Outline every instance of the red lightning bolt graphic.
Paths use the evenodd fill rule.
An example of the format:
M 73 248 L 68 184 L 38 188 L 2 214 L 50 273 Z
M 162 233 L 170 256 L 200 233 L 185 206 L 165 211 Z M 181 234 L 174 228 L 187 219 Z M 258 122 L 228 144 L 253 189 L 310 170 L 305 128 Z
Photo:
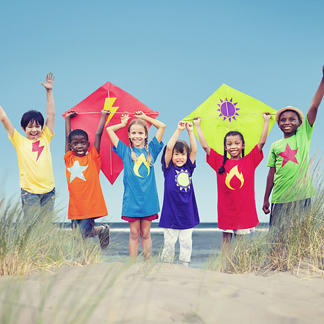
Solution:
M 40 140 L 39 140 L 36 142 L 32 143 L 32 152 L 38 152 L 37 158 L 36 161 L 37 161 L 44 148 L 44 146 L 39 147 L 41 146 L 39 146 L 40 142 Z

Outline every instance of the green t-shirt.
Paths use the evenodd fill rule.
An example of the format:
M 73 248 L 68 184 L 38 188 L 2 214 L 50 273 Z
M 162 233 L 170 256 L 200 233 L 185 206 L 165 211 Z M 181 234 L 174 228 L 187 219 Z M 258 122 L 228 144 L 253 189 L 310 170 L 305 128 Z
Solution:
M 306 117 L 304 122 L 294 135 L 288 138 L 284 138 L 273 143 L 271 147 L 267 163 L 267 167 L 275 167 L 276 171 L 274 177 L 274 184 L 272 196 L 272 203 L 285 203 L 310 198 L 316 194 L 311 182 L 308 169 L 309 165 L 309 153 L 313 129 L 309 124 L 307 117 Z

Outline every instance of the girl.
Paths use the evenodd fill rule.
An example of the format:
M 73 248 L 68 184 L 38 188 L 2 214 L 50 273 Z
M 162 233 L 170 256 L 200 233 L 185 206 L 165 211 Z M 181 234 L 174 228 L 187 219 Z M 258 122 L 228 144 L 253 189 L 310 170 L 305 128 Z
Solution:
M 163 206 L 159 226 L 164 228 L 164 247 L 162 253 L 161 260 L 168 262 L 173 262 L 175 251 L 175 243 L 179 237 L 180 251 L 179 259 L 184 265 L 189 266 L 192 252 L 192 237 L 193 227 L 199 224 L 199 217 L 191 178 L 195 167 L 195 160 L 197 149 L 196 141 L 193 132 L 193 124 L 188 122 L 180 121 L 176 130 L 164 150 L 162 158 L 162 169 L 165 177 Z M 190 144 L 190 148 L 185 141 L 177 140 L 180 134 L 187 127 Z
M 133 113 L 137 118 L 130 122 L 128 128 L 128 135 L 130 147 L 120 141 L 116 134 L 116 131 L 126 126 L 130 117 L 127 113 L 122 115 L 120 124 L 114 125 L 107 128 L 107 131 L 113 145 L 114 152 L 122 159 L 124 166 L 124 191 L 122 211 L 122 219 L 128 221 L 130 226 L 129 253 L 131 258 L 137 257 L 139 244 L 140 235 L 142 239 L 142 245 L 145 259 L 150 259 L 152 245 L 150 231 L 151 221 L 158 218 L 159 206 L 158 198 L 153 165 L 163 146 L 162 139 L 165 128 L 165 126 L 162 122 L 147 116 L 141 111 Z M 150 123 L 157 128 L 156 134 L 152 141 L 148 144 L 148 127 L 146 121 Z
M 237 235 L 248 234 L 254 231 L 254 227 L 259 224 L 255 205 L 254 190 L 254 176 L 255 170 L 263 158 L 263 154 L 262 149 L 266 141 L 270 118 L 270 113 L 263 113 L 264 124 L 259 143 L 257 144 L 247 156 L 244 156 L 244 149 L 245 145 L 243 135 L 238 132 L 230 132 L 225 135 L 224 142 L 224 156 L 220 155 L 208 146 L 200 125 L 200 118 L 195 118 L 194 121 L 200 143 L 207 154 L 207 162 L 217 173 L 218 211 L 218 227 L 223 230 L 222 246 L 225 247 L 231 240 L 232 234 Z M 227 152 L 231 156 L 229 161 L 227 157 Z

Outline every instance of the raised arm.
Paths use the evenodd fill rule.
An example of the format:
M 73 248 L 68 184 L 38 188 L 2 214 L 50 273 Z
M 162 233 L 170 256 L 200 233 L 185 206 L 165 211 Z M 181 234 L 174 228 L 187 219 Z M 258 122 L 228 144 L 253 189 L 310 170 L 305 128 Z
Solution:
M 117 135 L 116 136 L 116 131 L 127 126 L 128 121 L 130 118 L 127 112 L 121 116 L 121 123 L 119 124 L 113 125 L 106 128 L 108 134 L 114 147 L 117 148 L 118 143 L 119 139 Z
M 166 147 L 165 156 L 164 155 L 166 167 L 168 167 L 170 162 L 172 158 L 172 152 L 175 144 L 181 132 L 185 129 L 185 124 L 187 124 L 183 121 L 179 121 L 178 124 L 176 131 L 174 133 L 170 139 Z
M 259 143 L 257 144 L 258 146 L 259 151 L 261 152 L 264 145 L 265 145 L 268 134 L 269 125 L 271 116 L 270 113 L 263 113 L 264 123 L 260 139 Z
M 267 178 L 266 188 L 265 190 L 263 206 L 262 208 L 265 214 L 266 214 L 270 213 L 269 206 L 270 206 L 269 199 L 270 195 L 274 185 L 274 179 L 275 171 L 276 171 L 275 167 L 270 167 L 269 172 Z
M 186 126 L 188 132 L 190 148 L 191 149 L 190 153 L 189 158 L 193 164 L 195 161 L 197 150 L 197 146 L 195 137 L 193 131 L 193 123 L 188 122 L 187 121 Z
M 65 116 L 65 153 L 66 153 L 71 150 L 70 149 L 69 136 L 71 132 L 71 126 L 70 119 L 76 116 L 77 115 L 76 111 L 72 110 L 70 110 Z
M 10 136 L 12 137 L 14 133 L 14 128 L 12 124 L 6 114 L 2 107 L 0 105 L 0 119 L 4 127 Z
M 109 116 L 110 112 L 110 110 L 102 110 L 101 112 L 101 116 L 96 133 L 94 144 L 94 145 L 96 149 L 98 153 L 100 149 L 100 147 L 101 139 L 105 123 L 106 117 L 107 116 Z
M 157 131 L 155 136 L 159 143 L 161 143 L 165 129 L 166 125 L 163 123 L 155 119 L 148 116 L 143 112 L 142 111 L 138 111 L 134 113 L 134 115 L 135 117 L 140 118 L 146 121 L 147 121 L 157 128 Z
M 312 127 L 316 119 L 318 108 L 322 100 L 324 93 L 324 64 L 322 68 L 322 73 L 323 75 L 319 86 L 313 98 L 309 109 L 307 115 L 308 121 L 310 125 Z
M 45 84 L 41 82 L 41 84 L 45 87 L 46 91 L 47 98 L 46 117 L 46 122 L 45 122 L 47 126 L 52 133 L 54 132 L 55 116 L 55 109 L 53 93 L 53 84 L 55 78 L 51 72 L 46 75 L 46 82 Z
M 199 140 L 202 147 L 209 156 L 210 153 L 210 149 L 209 145 L 208 145 L 204 135 L 202 131 L 200 123 L 201 121 L 200 117 L 196 117 L 198 118 L 194 118 L 193 123 L 195 125 L 198 137 Z

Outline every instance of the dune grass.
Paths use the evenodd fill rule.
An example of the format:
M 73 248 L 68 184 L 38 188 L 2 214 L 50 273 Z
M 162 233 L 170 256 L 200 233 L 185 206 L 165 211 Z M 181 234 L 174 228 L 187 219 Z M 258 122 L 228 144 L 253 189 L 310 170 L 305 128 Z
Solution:
M 21 210 L 19 203 L 12 203 L 9 201 L 6 205 L 3 198 L 0 205 L 0 276 L 13 275 L 22 275 L 37 269 L 43 270 L 58 267 L 77 265 L 84 265 L 100 261 L 100 249 L 98 245 L 91 240 L 83 240 L 80 234 L 74 231 L 67 230 L 58 224 L 54 213 L 48 214 L 39 208 L 36 210 L 26 219 Z
M 256 271 L 291 271 L 296 273 L 301 269 L 309 274 L 314 273 L 319 273 L 324 277 L 324 189 L 324 181 L 323 174 L 321 170 L 321 159 L 316 165 L 312 165 L 312 181 L 317 192 L 316 197 L 312 198 L 311 208 L 305 209 L 297 207 L 292 210 L 284 211 L 281 216 L 282 222 L 272 227 L 270 231 L 266 233 L 254 234 L 252 238 L 246 238 L 237 240 L 230 245 L 228 249 L 223 249 L 223 251 L 210 257 L 206 264 L 206 269 L 229 273 L 244 273 Z

